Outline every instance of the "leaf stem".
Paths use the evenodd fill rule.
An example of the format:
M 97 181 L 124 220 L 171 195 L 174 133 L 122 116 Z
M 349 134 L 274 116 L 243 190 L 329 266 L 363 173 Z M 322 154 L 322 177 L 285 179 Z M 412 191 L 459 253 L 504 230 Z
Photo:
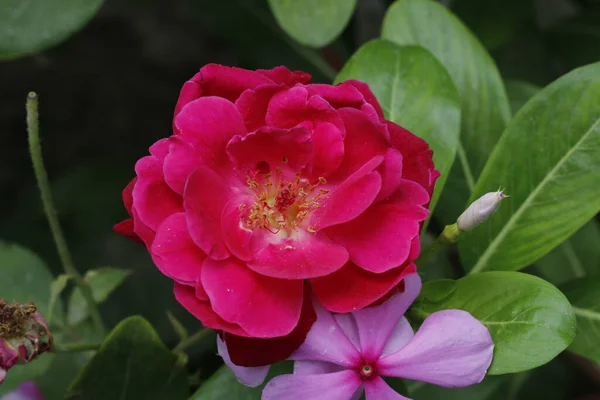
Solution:
M 30 154 L 44 209 L 59 256 L 65 272 L 73 277 L 77 286 L 81 291 L 87 303 L 92 319 L 97 330 L 104 336 L 105 330 L 103 321 L 96 303 L 93 298 L 91 290 L 75 267 L 72 258 L 62 231 L 54 204 L 47 174 L 44 166 L 40 141 L 39 128 L 38 95 L 34 92 L 29 92 L 26 103 L 28 139 Z
M 419 266 L 423 266 L 427 260 L 438 252 L 447 245 L 452 243 L 456 243 L 460 234 L 457 223 L 445 226 L 444 230 L 442 232 L 435 241 L 420 254 L 415 263 Z
M 180 342 L 177 346 L 173 348 L 173 352 L 176 353 L 180 352 L 201 341 L 211 333 L 214 331 L 207 328 L 203 328 L 191 336 L 184 340 Z
M 53 351 L 57 353 L 74 353 L 88 351 L 97 351 L 101 347 L 101 343 L 85 342 L 81 342 L 77 343 L 72 343 L 61 345 L 54 345 Z

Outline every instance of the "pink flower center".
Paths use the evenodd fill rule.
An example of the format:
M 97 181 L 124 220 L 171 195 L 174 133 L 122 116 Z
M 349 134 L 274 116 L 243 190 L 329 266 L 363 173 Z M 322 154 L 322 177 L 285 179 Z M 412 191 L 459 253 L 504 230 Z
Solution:
M 318 187 L 327 183 L 325 177 L 320 177 L 314 183 L 303 177 L 300 172 L 294 173 L 290 171 L 286 173 L 280 168 L 276 168 L 274 175 L 267 163 L 259 162 L 255 172 L 246 174 L 247 186 L 256 193 L 256 201 L 249 208 L 243 220 L 244 225 L 249 229 L 266 229 L 275 235 L 284 229 L 288 234 L 300 227 L 312 233 L 316 232 L 315 226 L 307 226 L 308 217 L 311 211 L 321 206 L 322 198 L 330 190 Z M 247 205 L 241 204 L 239 209 L 244 210 Z
M 375 372 L 374 368 L 370 365 L 366 364 L 362 366 L 359 371 L 360 374 L 363 379 L 368 379 L 374 376 Z

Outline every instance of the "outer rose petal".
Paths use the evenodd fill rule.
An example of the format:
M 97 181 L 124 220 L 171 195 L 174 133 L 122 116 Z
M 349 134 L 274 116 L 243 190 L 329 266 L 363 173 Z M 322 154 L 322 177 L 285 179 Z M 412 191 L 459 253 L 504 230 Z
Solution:
M 262 400 L 296 400 L 300 399 L 323 400 L 337 400 L 350 399 L 361 385 L 362 381 L 359 375 L 356 371 L 348 370 L 326 374 L 304 375 L 281 375 L 274 378 L 266 385 L 262 395 Z
M 132 209 L 133 225 L 134 233 L 140 238 L 147 248 L 150 248 L 154 239 L 155 235 L 155 231 L 151 229 L 142 222 L 138 215 L 137 211 L 134 206 Z
M 244 120 L 248 133 L 267 125 L 265 119 L 269 103 L 274 94 L 284 89 L 279 85 L 264 85 L 256 88 L 244 91 L 236 101 L 235 104 Z
M 352 261 L 360 267 L 375 273 L 380 273 L 396 267 L 406 262 L 411 251 L 413 239 L 419 236 L 420 228 L 420 222 L 426 219 L 429 211 L 420 205 L 429 201 L 429 197 L 426 191 L 419 185 L 409 180 L 403 180 L 396 193 L 388 201 L 374 205 L 369 208 L 358 217 L 346 223 L 328 228 L 324 231 L 337 243 L 342 245 L 349 251 Z
M 375 201 L 376 202 L 382 201 L 394 193 L 398 188 L 402 182 L 402 171 L 403 161 L 402 154 L 396 149 L 391 148 L 386 151 L 383 162 L 379 168 L 379 172 L 382 178 L 382 187 Z
M 381 377 L 378 376 L 370 380 L 366 380 L 364 383 L 366 400 L 410 400 L 410 399 L 401 395 L 392 389 Z
M 186 283 L 194 283 L 200 281 L 200 273 L 202 264 L 206 257 L 205 253 L 200 250 L 192 240 L 189 234 L 185 213 L 177 213 L 170 216 L 162 223 L 157 232 L 150 251 L 155 256 L 154 260 L 158 268 L 167 276 L 179 282 Z
M 226 344 L 222 340 L 218 335 L 217 338 L 217 342 L 218 354 L 223 358 L 224 362 L 234 373 L 239 382 L 250 387 L 256 387 L 263 383 L 268 373 L 270 366 L 252 367 L 246 367 L 238 366 L 231 361 Z
M 344 132 L 334 125 L 330 123 L 321 123 L 313 132 L 312 138 L 314 146 L 314 154 L 310 166 L 309 174 L 314 179 L 327 176 L 338 168 L 344 157 Z
M 381 375 L 406 378 L 426 382 L 445 387 L 464 387 L 480 382 L 484 377 L 493 357 L 493 343 L 489 332 L 485 326 L 467 312 L 460 310 L 444 310 L 432 314 L 423 323 L 418 331 L 409 343 L 397 352 L 379 360 L 376 367 Z
M 366 102 L 373 106 L 380 118 L 384 118 L 383 111 L 377 99 L 370 89 L 368 85 L 360 81 L 354 80 L 350 80 L 343 82 L 350 84 L 359 90 L 363 95 Z
M 309 83 L 311 79 L 311 75 L 305 72 L 301 71 L 291 71 L 287 68 L 283 66 L 279 66 L 269 70 L 262 69 L 258 69 L 256 72 L 272 80 L 273 82 L 286 85 L 287 86 L 292 86 L 298 83 L 305 84 Z
M 306 336 L 316 319 L 316 315 L 311 302 L 309 291 L 306 289 L 304 295 L 302 310 L 298 324 L 291 333 L 285 336 L 269 339 L 261 339 L 251 338 L 233 335 L 228 333 L 224 333 L 224 340 L 227 344 L 228 351 L 232 360 L 236 365 L 243 366 L 260 366 L 269 365 L 287 359 L 305 340 Z
M 414 273 L 409 275 L 404 278 L 405 288 L 404 292 L 396 295 L 382 305 L 364 308 L 356 311 L 353 314 L 360 340 L 361 354 L 369 361 L 374 361 L 379 358 L 394 329 L 401 320 L 405 312 L 417 297 L 421 289 L 421 280 L 418 274 Z
M 221 260 L 229 257 L 229 252 L 222 238 L 221 231 L 221 216 L 225 207 L 231 196 L 230 190 L 221 177 L 215 172 L 205 167 L 199 167 L 188 179 L 184 196 L 184 202 L 190 234 L 195 243 L 210 257 L 217 260 Z
M 348 253 L 344 247 L 335 244 L 325 235 L 319 232 L 313 234 L 303 230 L 297 230 L 293 237 L 282 239 L 275 243 L 270 243 L 256 254 L 254 258 L 247 263 L 248 267 L 262 275 L 276 278 L 289 279 L 307 279 L 330 274 L 343 267 L 348 260 Z
M 312 301 L 317 315 L 317 319 L 306 337 L 305 341 L 295 353 L 291 355 L 290 359 L 297 361 L 322 361 L 335 364 L 347 368 L 354 368 L 358 367 L 361 361 L 361 355 L 352 343 L 346 336 L 334 318 L 332 314 L 323 308 L 317 301 Z
M 246 134 L 246 130 L 243 119 L 234 104 L 219 97 L 202 97 L 187 104 L 175 118 L 174 123 L 180 131 L 179 138 L 195 148 L 199 164 L 212 168 L 224 167 L 228 161 L 225 151 L 226 145 L 233 136 Z
M 356 87 L 349 83 L 345 82 L 334 86 L 326 84 L 312 84 L 307 86 L 306 88 L 311 96 L 317 94 L 323 98 L 335 108 L 337 109 L 345 107 L 350 107 L 359 109 L 364 102 L 364 98 L 361 92 Z
M 143 241 L 134 231 L 134 222 L 132 218 L 130 218 L 114 225 L 113 228 L 114 231 L 136 242 L 143 243 Z
M 407 275 L 416 272 L 414 264 L 407 265 L 392 269 L 380 274 L 375 274 L 362 269 L 351 262 L 349 262 L 341 269 L 327 276 L 313 279 L 309 281 L 315 295 L 321 304 L 330 311 L 342 313 L 351 312 L 363 308 L 382 297 L 393 288 Z
M 213 311 L 209 302 L 207 301 L 202 301 L 196 297 L 194 288 L 190 286 L 185 285 L 175 282 L 174 289 L 174 295 L 178 302 L 189 312 L 195 317 L 199 319 L 205 327 L 220 330 L 238 335 L 247 336 L 248 334 L 241 328 L 238 325 L 230 323 L 224 320 Z
M 237 324 L 252 337 L 261 338 L 270 338 L 287 335 L 295 328 L 299 321 L 303 299 L 303 282 L 299 280 L 281 280 L 259 275 L 251 270 L 244 264 L 238 260 L 231 258 L 223 261 L 208 259 L 203 263 L 201 278 L 203 286 L 210 299 L 213 310 L 224 319 Z

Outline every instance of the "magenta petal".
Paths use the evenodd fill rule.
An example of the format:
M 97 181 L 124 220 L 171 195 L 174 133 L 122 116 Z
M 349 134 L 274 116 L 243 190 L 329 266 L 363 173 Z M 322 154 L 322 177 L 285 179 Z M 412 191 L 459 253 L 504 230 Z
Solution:
M 353 313 L 359 335 L 362 356 L 370 362 L 377 360 L 380 356 L 394 329 L 401 319 L 408 308 L 419 294 L 422 285 L 421 280 L 418 274 L 414 273 L 405 277 L 404 282 L 405 290 L 391 298 L 383 304 L 358 310 Z
M 290 279 L 305 279 L 328 275 L 343 267 L 348 260 L 348 253 L 345 248 L 332 242 L 328 237 L 321 233 L 313 234 L 303 230 L 299 230 L 294 233 L 294 238 L 281 239 L 276 243 L 270 243 L 256 254 L 255 258 L 247 263 L 251 269 L 261 274 L 275 278 Z
M 238 381 L 243 384 L 250 387 L 255 387 L 261 385 L 264 381 L 268 373 L 270 366 L 250 367 L 244 367 L 234 364 L 231 360 L 225 342 L 224 343 L 218 335 L 217 337 L 217 345 L 218 353 L 222 358 L 224 362 L 232 371 L 235 375 Z
M 182 212 L 171 215 L 162 223 L 156 233 L 151 249 L 151 253 L 155 256 L 154 260 L 157 266 L 166 276 L 183 283 L 192 283 L 197 282 L 200 278 L 200 273 L 202 264 L 206 256 L 202 250 L 193 242 L 189 234 L 185 213 Z
M 217 261 L 207 258 L 202 267 L 201 280 L 214 311 L 225 320 L 237 324 L 252 337 L 259 338 L 269 338 L 287 335 L 295 328 L 298 323 L 302 306 L 304 286 L 302 280 L 282 280 L 260 275 L 250 269 L 242 262 L 233 258 L 221 261 Z
M 315 374 L 323 374 L 327 373 L 338 372 L 344 370 L 345 368 L 335 364 L 327 362 L 321 361 L 294 361 L 294 374 L 308 375 Z
M 366 400 L 412 400 L 401 395 L 395 391 L 380 377 L 375 377 L 374 379 L 368 380 L 364 382 Z
M 406 318 L 402 317 L 400 321 L 396 325 L 392 331 L 388 340 L 385 345 L 383 350 L 380 357 L 384 357 L 398 351 L 406 345 L 414 336 L 414 332 L 410 324 Z
M 493 343 L 488 329 L 480 322 L 467 312 L 460 310 L 444 310 L 432 314 L 424 322 L 412 340 L 399 351 L 386 357 L 380 359 L 377 364 L 377 368 L 381 375 L 399 377 L 426 382 L 445 387 L 464 387 L 480 382 L 484 377 L 493 357 Z
M 191 145 L 182 140 L 177 136 L 173 136 L 170 140 L 169 154 L 165 158 L 163 168 L 164 178 L 166 182 L 171 188 L 175 192 L 182 195 L 184 191 L 187 180 L 194 170 L 199 166 L 204 165 L 199 152 Z
M 271 380 L 266 386 L 262 394 L 261 400 L 297 400 L 301 399 L 322 400 L 341 400 L 350 399 L 361 385 L 362 381 L 356 371 L 346 370 L 344 371 L 326 374 L 304 375 L 281 375 Z
M 339 167 L 344 157 L 344 132 L 331 123 L 326 122 L 319 125 L 313 132 L 312 138 L 314 146 L 314 153 L 310 168 L 310 173 L 312 177 L 316 179 L 323 176 L 327 176 L 334 170 Z
M 251 250 L 251 240 L 254 233 L 242 226 L 240 222 L 243 217 L 243 211 L 239 208 L 243 204 L 249 206 L 255 201 L 251 198 L 246 196 L 239 196 L 241 197 L 231 199 L 226 205 L 222 213 L 221 226 L 223 239 L 231 253 L 240 259 L 246 261 L 252 259 L 253 253 Z
M 394 193 L 400 185 L 402 180 L 402 168 L 403 158 L 401 153 L 397 149 L 389 148 L 384 157 L 384 161 L 380 167 L 380 172 L 382 179 L 382 187 L 375 201 L 376 202 L 383 200 Z
M 339 313 L 337 314 L 333 314 L 335 319 L 339 326 L 342 330 L 347 338 L 349 339 L 356 349 L 360 352 L 360 342 L 358 330 L 355 320 L 352 313 Z
M 190 234 L 195 243 L 210 257 L 219 260 L 225 259 L 230 255 L 221 235 L 221 218 L 224 208 L 230 197 L 230 189 L 219 175 L 206 167 L 200 167 L 189 177 L 184 196 L 184 205 L 187 215 Z
M 358 367 L 361 361 L 361 357 L 358 351 L 344 333 L 330 312 L 325 309 L 314 299 L 313 304 L 317 315 L 317 319 L 308 333 L 304 343 L 300 347 L 290 358 L 291 360 L 308 361 L 323 361 L 336 364 L 348 368 L 354 368 Z

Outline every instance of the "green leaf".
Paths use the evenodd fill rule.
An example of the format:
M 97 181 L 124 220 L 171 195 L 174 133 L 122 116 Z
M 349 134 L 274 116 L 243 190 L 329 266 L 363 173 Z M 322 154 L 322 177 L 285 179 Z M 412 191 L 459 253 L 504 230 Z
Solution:
M 195 392 L 189 400 L 214 400 L 218 399 L 237 400 L 260 400 L 262 391 L 266 383 L 275 376 L 292 373 L 292 362 L 283 362 L 271 366 L 269 373 L 263 384 L 255 388 L 248 387 L 238 382 L 235 376 L 227 366 L 223 366 Z
M 460 256 L 467 270 L 473 273 L 485 270 L 518 270 L 536 261 L 570 236 L 594 216 L 600 209 L 600 102 L 600 64 L 594 64 L 576 70 L 564 76 L 541 91 L 520 110 L 507 128 L 485 167 L 477 184 L 471 200 L 501 186 L 511 195 L 483 227 L 464 234 L 459 241 Z
M 187 399 L 188 395 L 187 379 L 184 366 L 179 363 L 178 356 L 172 353 L 162 342 L 150 324 L 144 319 L 138 316 L 133 316 L 119 323 L 108 336 L 100 349 L 80 373 L 69 389 L 69 398 L 79 398 L 87 400 L 124 399 L 142 399 L 146 400 L 159 399 Z
M 561 288 L 572 304 L 574 312 L 577 318 L 577 335 L 569 350 L 588 358 L 600 364 L 600 331 L 600 275 L 592 278 L 583 278 L 572 282 Z
M 448 400 L 506 400 L 506 397 L 503 398 L 497 397 L 497 392 L 505 382 L 507 378 L 498 376 L 487 376 L 481 383 L 463 388 L 447 388 L 421 382 L 412 381 L 408 386 L 410 397 L 415 400 L 437 400 L 441 399 Z
M 494 375 L 498 375 L 523 371 L 545 364 L 566 348 L 572 341 L 575 335 L 575 317 L 568 301 L 559 290 L 544 280 L 530 275 L 514 272 L 487 272 L 466 277 L 456 281 L 456 287 L 450 296 L 440 296 L 440 290 L 447 292 L 447 284 L 439 285 L 435 281 L 425 283 L 421 293 L 411 309 L 411 315 L 422 320 L 434 312 L 447 309 L 459 309 L 467 311 L 482 322 L 490 330 L 494 343 L 494 359 L 488 373 Z M 441 297 L 445 298 L 441 301 L 435 301 Z
M 295 40 L 304 45 L 319 48 L 327 45 L 337 38 L 349 22 L 355 8 L 357 0 L 305 0 L 301 1 L 291 0 L 268 0 L 269 5 L 280 27 Z
M 535 95 L 542 89 L 538 86 L 527 82 L 514 80 L 512 81 L 506 81 L 505 84 L 512 112 L 514 115 L 519 110 Z
M 473 185 L 510 117 L 510 111 L 502 80 L 491 57 L 467 28 L 447 9 L 439 3 L 428 0 L 398 0 L 389 8 L 383 24 L 382 37 L 401 45 L 419 45 L 430 51 L 446 69 L 453 80 L 460 95 L 462 112 L 460 143 L 457 152 L 457 159 L 436 213 L 445 225 L 454 222 L 463 210 L 472 189 Z
M 0 0 L 0 59 L 9 59 L 28 55 L 45 49 L 66 39 L 72 34 L 82 28 L 95 14 L 102 4 L 104 0 Z
M 108 298 L 109 294 L 117 288 L 131 273 L 131 271 L 108 267 L 90 270 L 85 275 L 84 279 L 90 286 L 94 300 L 98 303 L 102 303 Z M 72 293 L 69 301 L 68 316 L 69 325 L 76 325 L 86 319 L 89 315 L 88 305 L 79 289 L 75 288 Z
M 167 311 L 167 316 L 172 327 L 175 332 L 180 340 L 181 341 L 187 339 L 189 335 L 187 330 L 181 322 L 169 311 Z
M 411 46 L 398 46 L 386 40 L 374 40 L 362 46 L 350 59 L 336 78 L 336 83 L 351 79 L 357 79 L 367 83 L 378 99 L 384 111 L 386 118 L 408 129 L 428 142 L 434 153 L 434 162 L 441 175 L 437 182 L 430 209 L 434 208 L 453 162 L 457 146 L 460 126 L 460 104 L 458 94 L 449 75 L 436 59 L 427 51 L 419 47 Z
M 50 292 L 49 311 L 47 316 L 45 317 L 49 324 L 52 321 L 53 313 L 52 311 L 55 305 L 58 300 L 60 295 L 66 287 L 67 283 L 72 277 L 67 274 L 61 274 L 52 282 L 50 288 Z
M 556 285 L 560 285 L 569 281 L 586 276 L 592 276 L 600 273 L 600 231 L 598 225 L 593 219 L 565 241 L 541 259 L 536 262 L 536 269 L 541 277 Z

